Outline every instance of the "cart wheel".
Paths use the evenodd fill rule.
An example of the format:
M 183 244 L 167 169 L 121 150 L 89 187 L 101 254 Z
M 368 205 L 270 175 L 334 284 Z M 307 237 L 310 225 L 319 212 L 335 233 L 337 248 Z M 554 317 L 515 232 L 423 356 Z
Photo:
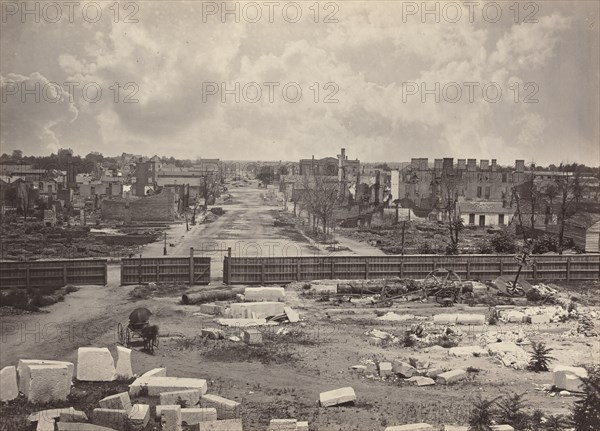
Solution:
M 521 296 L 525 296 L 525 292 L 523 288 L 517 282 L 516 286 L 511 282 L 507 282 L 506 287 L 508 295 L 523 297 Z

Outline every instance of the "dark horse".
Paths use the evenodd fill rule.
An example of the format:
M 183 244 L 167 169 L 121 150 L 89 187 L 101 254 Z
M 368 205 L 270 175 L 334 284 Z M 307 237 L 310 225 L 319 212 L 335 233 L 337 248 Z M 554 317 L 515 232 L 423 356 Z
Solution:
M 159 326 L 155 325 L 147 325 L 140 330 L 144 345 L 144 350 L 150 353 L 154 353 L 154 347 L 158 345 Z

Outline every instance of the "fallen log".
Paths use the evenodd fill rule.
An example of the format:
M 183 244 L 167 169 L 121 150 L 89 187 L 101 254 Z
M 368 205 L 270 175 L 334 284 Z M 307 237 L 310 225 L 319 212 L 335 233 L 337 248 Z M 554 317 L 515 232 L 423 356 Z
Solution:
M 396 279 L 394 280 L 370 280 L 339 283 L 337 286 L 337 292 L 340 294 L 380 294 L 384 292 L 388 295 L 397 295 L 413 291 L 420 289 L 420 284 L 414 280 L 410 279 Z
M 244 293 L 245 288 L 234 288 L 232 289 L 219 289 L 201 292 L 193 295 L 183 294 L 181 300 L 184 305 L 194 305 L 208 303 L 216 301 L 223 301 L 235 299 L 236 295 Z

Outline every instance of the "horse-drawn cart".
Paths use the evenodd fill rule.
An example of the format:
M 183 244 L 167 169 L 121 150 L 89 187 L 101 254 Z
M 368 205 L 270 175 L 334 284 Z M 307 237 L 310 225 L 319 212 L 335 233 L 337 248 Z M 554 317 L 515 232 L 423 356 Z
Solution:
M 152 313 L 147 308 L 136 308 L 129 316 L 129 322 L 126 327 L 123 324 L 119 323 L 117 328 L 119 344 L 129 347 L 134 343 L 136 339 L 143 342 L 144 348 L 147 352 L 154 353 L 154 348 L 159 346 L 158 329 L 157 325 L 149 325 L 149 318 Z

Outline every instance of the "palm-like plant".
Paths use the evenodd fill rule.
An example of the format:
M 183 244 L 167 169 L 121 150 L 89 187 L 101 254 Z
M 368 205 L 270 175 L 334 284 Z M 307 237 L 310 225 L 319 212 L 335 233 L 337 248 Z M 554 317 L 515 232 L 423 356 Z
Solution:
M 533 341 L 532 346 L 533 351 L 528 367 L 531 370 L 537 372 L 550 370 L 548 367 L 550 362 L 556 358 L 549 356 L 553 349 L 548 347 L 542 342 L 537 343 Z
M 570 426 L 570 421 L 563 415 L 549 415 L 546 419 L 544 426 L 544 430 L 549 431 L 561 431 Z
M 573 420 L 576 431 L 592 431 L 597 430 L 600 423 L 600 366 L 598 365 L 588 368 L 588 378 L 581 378 L 584 388 L 584 397 L 576 401 L 573 410 Z
M 504 398 L 498 403 L 499 409 L 498 420 L 499 418 L 499 423 L 511 425 L 516 431 L 527 429 L 529 416 L 522 410 L 528 406 L 524 399 L 524 394 L 517 394 L 515 393 Z
M 488 400 L 479 398 L 480 399 L 474 402 L 469 419 L 469 431 L 490 431 L 492 422 L 493 412 L 493 406 L 497 399 Z

